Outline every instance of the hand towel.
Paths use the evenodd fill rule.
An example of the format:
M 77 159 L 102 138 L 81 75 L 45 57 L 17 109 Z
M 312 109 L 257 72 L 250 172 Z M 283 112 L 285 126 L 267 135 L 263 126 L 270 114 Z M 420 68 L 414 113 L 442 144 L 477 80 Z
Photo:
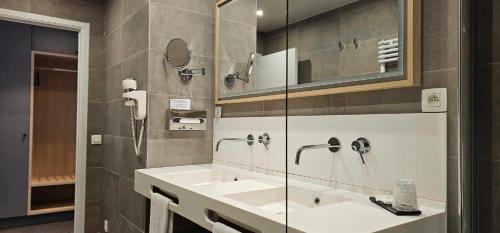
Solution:
M 160 194 L 156 193 L 152 193 L 151 196 L 150 220 L 149 233 L 173 233 L 173 213 L 169 210 L 168 206 L 171 201 L 170 199 Z

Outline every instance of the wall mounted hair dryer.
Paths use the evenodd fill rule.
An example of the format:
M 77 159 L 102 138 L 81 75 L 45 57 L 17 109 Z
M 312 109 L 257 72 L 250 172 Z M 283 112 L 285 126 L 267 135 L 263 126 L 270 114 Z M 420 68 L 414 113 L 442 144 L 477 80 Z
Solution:
M 131 115 L 131 119 L 132 133 L 134 141 L 134 145 L 135 151 L 137 156 L 140 156 L 140 152 L 143 135 L 145 124 L 146 112 L 147 96 L 147 92 L 143 90 L 137 90 L 137 84 L 136 80 L 132 79 L 126 79 L 122 81 L 123 96 L 125 100 L 125 106 L 130 106 Z M 137 121 L 140 121 L 141 125 L 140 131 L 138 137 L 136 135 Z

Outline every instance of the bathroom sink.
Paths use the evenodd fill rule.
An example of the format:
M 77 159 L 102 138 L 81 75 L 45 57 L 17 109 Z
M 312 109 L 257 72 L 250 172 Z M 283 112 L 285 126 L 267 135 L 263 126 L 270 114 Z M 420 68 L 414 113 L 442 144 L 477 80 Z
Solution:
M 286 188 L 282 187 L 269 189 L 224 195 L 227 197 L 240 202 L 253 206 L 262 210 L 276 214 L 285 214 L 286 207 Z M 288 213 L 296 212 L 301 210 L 314 208 L 347 201 L 347 199 L 334 195 L 325 194 L 324 192 L 307 189 L 294 186 L 288 186 Z
M 195 186 L 200 186 L 213 184 L 220 183 L 231 182 L 235 182 L 241 180 L 252 179 L 253 177 L 245 175 L 240 172 L 236 172 L 227 170 L 207 170 L 205 171 L 195 171 L 191 172 L 175 173 L 167 174 L 162 177 L 168 180 L 172 180 L 174 182 L 182 185 Z

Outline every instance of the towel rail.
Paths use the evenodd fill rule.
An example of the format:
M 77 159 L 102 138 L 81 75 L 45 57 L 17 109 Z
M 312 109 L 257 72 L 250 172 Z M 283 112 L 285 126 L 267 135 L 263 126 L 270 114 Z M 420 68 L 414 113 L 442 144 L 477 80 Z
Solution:
M 215 211 L 208 209 L 205 210 L 206 217 L 208 222 L 213 225 L 217 222 L 221 223 L 225 225 L 241 232 L 242 233 L 260 233 L 262 232 L 249 226 L 244 224 L 237 223 L 238 221 L 233 220 L 230 218 L 226 216 L 220 214 Z
M 178 205 L 179 203 L 179 198 L 177 196 L 170 193 L 166 192 L 155 186 L 152 186 L 151 191 L 153 193 L 157 193 L 162 195 L 168 198 L 173 202 L 171 203 Z

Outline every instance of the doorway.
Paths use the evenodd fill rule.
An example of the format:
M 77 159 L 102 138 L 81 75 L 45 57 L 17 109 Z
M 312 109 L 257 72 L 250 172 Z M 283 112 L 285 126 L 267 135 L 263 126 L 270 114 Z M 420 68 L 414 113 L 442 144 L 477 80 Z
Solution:
M 46 160 L 46 165 L 42 165 L 37 169 L 35 163 L 42 160 L 27 156 L 35 167 L 28 167 L 24 161 L 18 161 L 10 166 L 18 170 L 30 171 L 26 175 L 18 176 L 25 179 L 22 186 L 26 195 L 18 195 L 19 203 L 25 202 L 13 216 L 45 214 L 49 212 L 57 214 L 74 208 L 74 232 L 81 233 L 84 229 L 85 199 L 85 185 L 87 116 L 89 59 L 89 24 L 85 23 L 23 12 L 0 9 L 0 21 L 32 26 L 37 26 L 64 31 L 68 31 L 76 33 L 77 54 L 72 57 L 72 67 L 43 67 L 51 70 L 38 69 L 40 73 L 44 72 L 59 73 L 64 70 L 76 77 L 71 84 L 57 84 L 72 86 L 75 92 L 68 99 L 72 99 L 73 107 L 69 106 L 68 110 L 72 108 L 73 122 L 67 122 L 75 127 L 67 133 L 74 135 L 67 142 L 63 150 L 71 152 L 65 154 L 74 155 L 72 161 L 68 156 Z M 22 143 L 29 141 L 36 143 L 36 136 L 30 133 L 22 133 L 20 137 L 11 137 Z M 7 89 L 1 93 L 8 95 L 15 93 L 20 94 L 26 92 Z M 42 172 L 39 168 L 47 168 L 51 166 L 52 175 L 46 171 Z M 61 59 L 61 54 L 50 54 L 55 59 Z M 28 119 L 28 126 L 36 127 L 35 119 L 30 123 Z M 52 177 L 42 180 L 34 181 L 36 177 Z M 35 77 L 30 77 L 28 81 L 35 81 Z M 34 58 L 42 53 L 35 53 L 33 54 Z M 14 225 L 17 218 L 11 218 Z M 27 131 L 32 131 L 33 128 L 28 127 Z M 58 195 L 49 194 L 56 191 Z M 56 76 L 67 76 L 58 73 Z M 19 115 L 23 112 L 13 112 Z M 54 156 L 58 153 L 48 153 Z M 40 175 L 46 172 L 47 176 Z M 8 33 L 1 33 L 7 36 Z M 30 155 L 35 156 L 36 152 Z M 52 113 L 52 117 L 57 114 Z M 45 136 L 41 138 L 49 138 Z

